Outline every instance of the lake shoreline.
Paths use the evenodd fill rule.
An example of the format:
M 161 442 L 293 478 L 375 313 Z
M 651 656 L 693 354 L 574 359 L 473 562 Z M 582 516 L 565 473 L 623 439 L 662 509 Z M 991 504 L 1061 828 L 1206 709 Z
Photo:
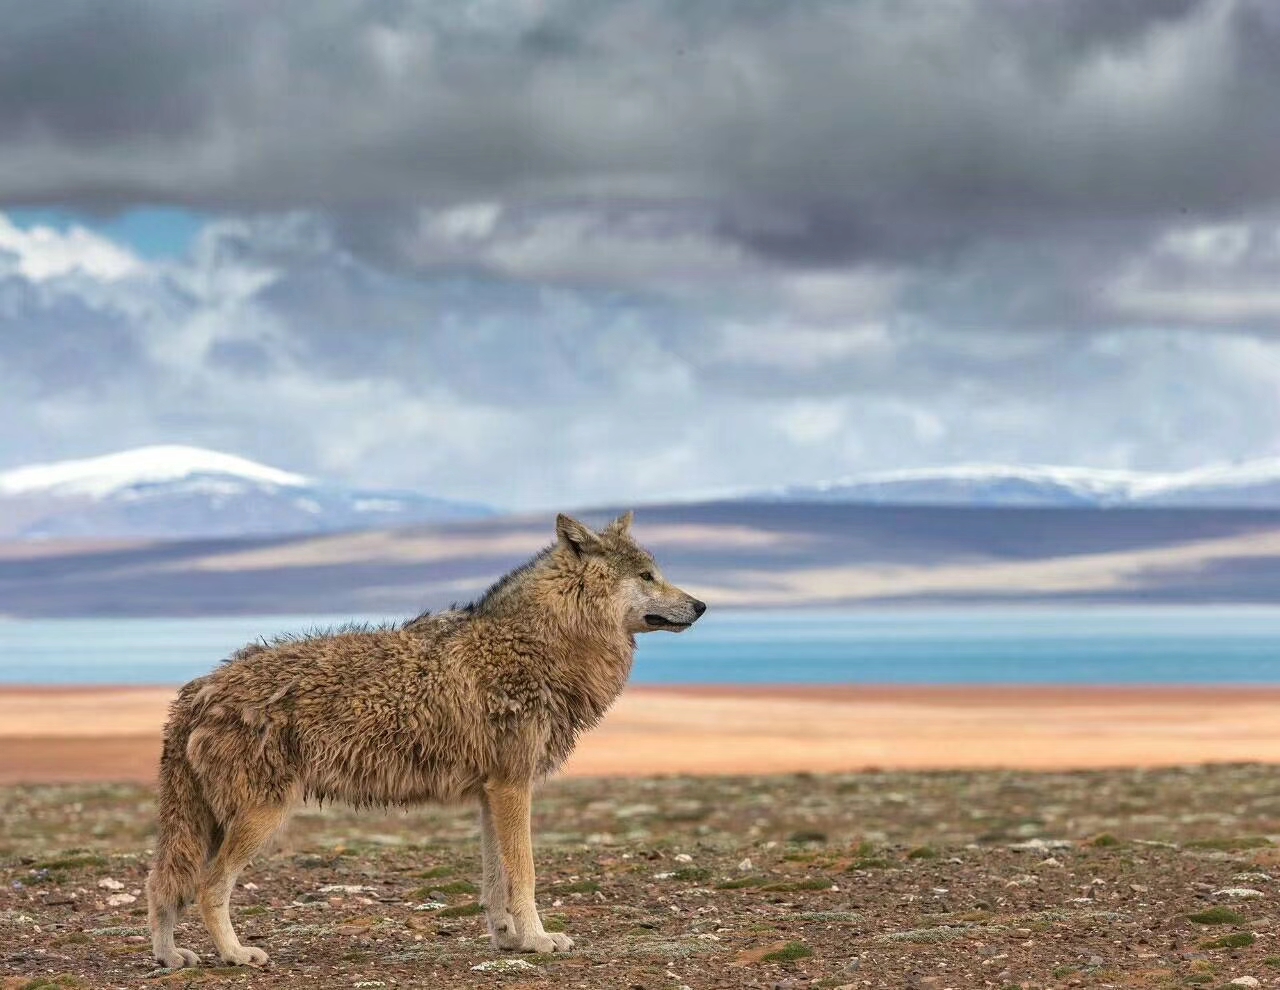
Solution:
M 646 635 L 639 647 L 630 683 L 663 688 L 680 685 L 732 689 L 750 684 L 772 693 L 780 683 L 830 690 L 830 685 L 910 685 L 924 688 L 939 685 L 1105 685 L 1120 688 L 1133 685 L 1280 685 L 1280 609 L 1224 608 L 1182 609 L 1072 609 L 984 611 L 948 609 L 917 613 L 832 611 L 801 616 L 791 611 L 710 612 L 689 635 Z M 318 615 L 206 620 L 45 620 L 0 624 L 0 685 L 174 685 L 204 674 L 245 644 L 276 633 L 298 635 L 333 625 L 337 620 Z
M 1280 763 L 1280 687 L 1201 686 L 855 685 L 820 686 L 637 685 L 628 688 L 601 726 L 586 735 L 564 772 L 571 776 L 617 776 L 857 771 L 871 769 L 930 770 L 996 768 L 1049 770 L 1249 762 Z M 150 782 L 154 777 L 162 727 L 175 687 L 0 686 L 0 783 L 121 781 Z

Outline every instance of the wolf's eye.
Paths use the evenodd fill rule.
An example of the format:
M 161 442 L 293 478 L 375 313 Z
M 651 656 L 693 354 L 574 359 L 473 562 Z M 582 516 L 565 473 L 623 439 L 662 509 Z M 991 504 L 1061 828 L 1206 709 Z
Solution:
M 647 570 L 639 574 L 640 579 L 647 582 L 651 582 L 654 580 L 654 576 L 652 572 Z

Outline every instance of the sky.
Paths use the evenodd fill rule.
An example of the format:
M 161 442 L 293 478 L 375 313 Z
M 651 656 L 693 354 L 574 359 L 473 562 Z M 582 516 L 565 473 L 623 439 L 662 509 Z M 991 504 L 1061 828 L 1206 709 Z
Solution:
M 865 472 L 981 461 L 1165 470 L 1280 455 L 1280 5 L 1263 0 L 477 0 L 289 0 L 263 5 L 240 0 L 45 0 L 10 10 L 0 42 L 0 469 L 163 442 L 205 446 L 339 481 L 413 489 L 520 509 L 644 500 L 829 480 Z

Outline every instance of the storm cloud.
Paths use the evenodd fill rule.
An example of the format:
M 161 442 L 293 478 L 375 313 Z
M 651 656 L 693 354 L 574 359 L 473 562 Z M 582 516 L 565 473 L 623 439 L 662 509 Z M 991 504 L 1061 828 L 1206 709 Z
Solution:
M 1236 211 L 1276 197 L 1280 122 L 1272 111 L 1280 74 L 1280 15 L 1266 2 L 1087 0 L 1048 2 L 804 2 L 712 4 L 500 0 L 478 4 L 209 2 L 50 0 L 11 13 L 0 49 L 0 197 L 105 206 L 130 201 L 176 201 L 220 209 L 365 206 L 380 203 L 594 197 L 655 203 L 697 201 L 719 205 L 724 232 L 780 257 L 841 258 L 915 246 L 944 228 L 1016 232 L 1050 220 Z

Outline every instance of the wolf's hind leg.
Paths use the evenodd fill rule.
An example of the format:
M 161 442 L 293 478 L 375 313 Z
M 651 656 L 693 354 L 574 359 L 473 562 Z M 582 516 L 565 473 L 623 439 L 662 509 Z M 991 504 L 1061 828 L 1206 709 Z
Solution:
M 487 794 L 482 792 L 480 798 L 480 813 L 482 868 L 482 886 L 481 897 L 485 912 L 492 945 L 504 949 L 518 949 L 520 940 L 509 906 L 510 895 L 508 878 L 504 868 L 491 806 Z
M 489 783 L 485 786 L 503 866 L 509 882 L 509 909 L 514 920 L 519 937 L 511 948 L 539 953 L 565 951 L 572 947 L 573 941 L 565 933 L 546 933 L 538 914 L 534 897 L 534 866 L 531 838 L 531 788 L 528 783 L 510 784 Z
M 199 965 L 199 959 L 195 952 L 174 945 L 174 929 L 180 913 L 175 901 L 162 901 L 154 891 L 154 884 L 149 880 L 148 884 L 149 902 L 149 923 L 152 934 L 153 954 L 155 958 L 161 965 L 171 968 L 180 968 Z
M 284 821 L 288 811 L 288 806 L 262 806 L 238 812 L 226 828 L 221 848 L 206 869 L 199 895 L 199 905 L 204 922 L 223 961 L 233 965 L 264 965 L 269 958 L 260 948 L 242 946 L 231 925 L 229 914 L 229 898 L 236 879 L 249 860 L 270 838 Z

